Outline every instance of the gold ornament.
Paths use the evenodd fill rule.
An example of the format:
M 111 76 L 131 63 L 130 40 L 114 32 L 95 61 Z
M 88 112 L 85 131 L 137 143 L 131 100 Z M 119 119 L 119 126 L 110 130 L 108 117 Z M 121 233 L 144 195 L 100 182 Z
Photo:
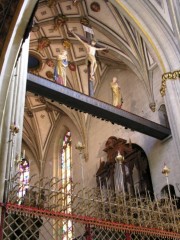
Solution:
M 165 174 L 163 175 L 168 176 L 170 172 L 170 170 L 165 164 L 164 167 L 162 170 L 162 174 Z
M 19 131 L 19 128 L 15 123 L 10 125 L 10 129 L 11 133 L 15 136 Z
M 162 75 L 162 82 L 160 92 L 163 98 L 164 95 L 165 97 L 166 89 L 166 81 L 168 80 L 172 80 L 179 79 L 180 75 L 180 70 L 172 72 L 170 72 L 166 73 Z

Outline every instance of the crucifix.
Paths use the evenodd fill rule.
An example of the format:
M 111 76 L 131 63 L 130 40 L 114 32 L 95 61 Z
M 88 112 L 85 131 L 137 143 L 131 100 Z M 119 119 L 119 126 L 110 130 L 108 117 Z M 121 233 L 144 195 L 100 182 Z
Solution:
M 96 41 L 92 39 L 92 35 L 93 33 L 91 28 L 85 27 L 86 35 L 87 38 L 83 39 L 85 38 L 81 37 L 72 31 L 71 32 L 75 38 L 83 44 L 85 48 L 87 53 L 88 65 L 88 80 L 89 92 L 89 96 L 91 96 L 91 98 L 94 94 L 93 85 L 95 78 L 95 76 L 94 75 L 97 68 L 96 53 L 96 51 L 108 50 L 106 49 L 108 48 L 102 47 L 99 48 L 95 47 L 96 43 Z

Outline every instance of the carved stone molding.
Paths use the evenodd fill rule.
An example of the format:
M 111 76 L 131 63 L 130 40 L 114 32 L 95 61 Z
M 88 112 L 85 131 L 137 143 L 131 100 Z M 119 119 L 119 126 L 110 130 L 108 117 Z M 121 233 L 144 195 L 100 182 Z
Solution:
M 56 30 L 60 27 L 64 26 L 67 21 L 68 20 L 66 16 L 62 15 L 59 15 L 55 17 L 54 20 L 54 29 Z
M 97 2 L 93 2 L 92 4 L 91 2 L 90 8 L 91 6 L 91 10 L 95 12 L 99 12 L 101 8 L 100 9 L 100 4 Z
M 40 52 L 45 48 L 46 48 L 50 45 L 50 41 L 47 37 L 43 37 L 39 39 L 38 40 L 38 44 L 37 51 Z

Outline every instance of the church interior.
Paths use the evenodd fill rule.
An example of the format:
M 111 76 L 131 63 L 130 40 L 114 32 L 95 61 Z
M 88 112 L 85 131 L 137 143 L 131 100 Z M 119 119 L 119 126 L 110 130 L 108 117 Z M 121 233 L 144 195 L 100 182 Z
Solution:
M 0 239 L 11 240 L 38 240 L 119 240 L 147 240 L 180 239 L 180 130 L 179 126 L 180 118 L 180 15 L 180 0 L 174 0 L 26 0 L 0 0 L 0 167 Z

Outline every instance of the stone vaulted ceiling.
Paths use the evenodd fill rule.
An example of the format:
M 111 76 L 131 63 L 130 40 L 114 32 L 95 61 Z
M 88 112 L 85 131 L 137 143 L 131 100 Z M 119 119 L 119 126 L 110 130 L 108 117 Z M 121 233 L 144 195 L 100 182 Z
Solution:
M 35 14 L 34 23 L 31 34 L 30 53 L 31 56 L 36 56 L 39 60 L 39 68 L 31 69 L 31 71 L 43 77 L 53 81 L 53 73 L 57 55 L 62 49 L 66 48 L 68 51 L 68 56 L 69 66 L 67 72 L 67 86 L 75 90 L 88 94 L 87 76 L 86 53 L 83 45 L 74 38 L 67 30 L 72 29 L 78 34 L 86 38 L 88 33 L 84 31 L 84 27 L 88 26 L 94 33 L 91 37 L 97 41 L 97 46 L 108 47 L 109 50 L 105 51 L 99 51 L 96 57 L 98 61 L 98 69 L 95 78 L 95 89 L 101 83 L 103 74 L 110 67 L 115 67 L 122 68 L 129 67 L 137 74 L 140 79 L 145 81 L 148 89 L 148 94 L 150 94 L 150 90 L 148 88 L 147 69 L 143 67 L 145 60 L 147 64 L 147 67 L 151 67 L 155 63 L 146 46 L 141 37 L 133 27 L 117 10 L 114 6 L 107 1 L 77 0 L 41 0 L 38 5 L 38 9 Z
M 98 64 L 98 68 L 95 75 L 94 89 L 96 96 L 96 91 L 101 85 L 103 81 L 103 77 L 109 69 L 131 69 L 144 84 L 146 93 L 149 99 L 153 101 L 152 85 L 149 72 L 156 64 L 147 46 L 140 35 L 125 17 L 107 0 L 99 0 L 95 1 L 91 0 L 40 0 L 35 15 L 32 30 L 30 34 L 29 67 L 28 71 L 54 82 L 53 74 L 57 56 L 62 49 L 68 49 L 67 87 L 88 95 L 88 76 L 86 54 L 82 44 L 71 35 L 69 30 L 73 29 L 73 31 L 81 36 L 85 39 L 91 38 L 96 40 L 97 44 L 96 46 L 107 47 L 108 50 L 96 52 L 96 57 Z M 42 160 L 43 149 L 45 149 L 57 120 L 65 113 L 57 106 L 49 100 L 27 93 L 26 100 L 24 127 L 24 138 L 28 144 L 33 146 L 34 155 Z M 76 116 L 75 119 L 82 121 L 80 132 L 84 132 L 85 124 L 87 116 L 81 117 Z M 86 27 L 92 30 L 93 35 L 86 32 Z M 31 129 L 37 129 L 33 135 Z

